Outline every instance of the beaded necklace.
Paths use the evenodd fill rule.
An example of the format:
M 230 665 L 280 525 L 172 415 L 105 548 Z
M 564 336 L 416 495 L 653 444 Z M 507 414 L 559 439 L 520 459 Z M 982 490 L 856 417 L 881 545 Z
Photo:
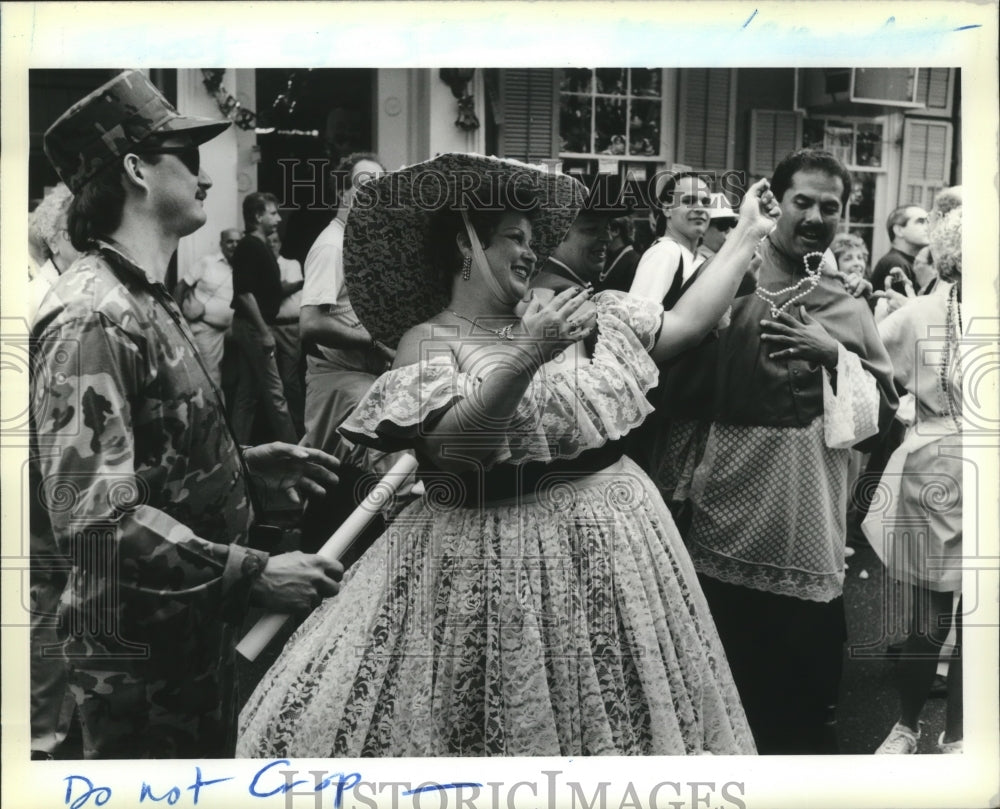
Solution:
M 469 323 L 475 327 L 496 335 L 498 339 L 509 341 L 514 339 L 512 335 L 513 329 L 513 324 L 508 325 L 500 329 L 494 329 L 484 326 L 478 322 L 452 310 L 447 310 L 453 315 Z
M 626 253 L 634 251 L 634 248 L 630 245 L 625 245 L 608 267 L 602 270 L 599 275 L 599 281 L 604 282 Z M 582 280 L 578 277 L 577 275 L 577 280 Z
M 555 259 L 550 256 L 549 261 L 566 271 L 571 276 L 571 280 L 578 282 L 581 287 L 593 289 L 593 284 L 590 282 L 585 280 L 571 268 L 564 263 Z M 602 275 L 600 280 L 604 280 L 604 275 Z
M 960 307 L 957 299 L 958 285 L 954 284 L 949 291 L 948 296 L 946 322 L 946 342 L 938 372 L 938 389 L 941 399 L 944 403 L 946 412 L 954 424 L 958 432 L 962 432 L 959 403 L 955 400 L 949 380 L 954 363 L 954 374 L 959 391 L 961 391 L 961 357 L 958 342 L 963 332 Z
M 755 288 L 755 294 L 769 305 L 772 318 L 776 318 L 793 303 L 803 298 L 817 286 L 820 280 L 820 268 L 823 257 L 822 253 L 813 251 L 804 255 L 803 259 L 806 275 L 791 286 L 772 292 L 765 290 L 759 286 Z M 787 293 L 796 293 L 782 304 L 778 305 L 776 300 Z M 816 257 L 816 268 L 812 269 L 809 262 L 809 257 Z

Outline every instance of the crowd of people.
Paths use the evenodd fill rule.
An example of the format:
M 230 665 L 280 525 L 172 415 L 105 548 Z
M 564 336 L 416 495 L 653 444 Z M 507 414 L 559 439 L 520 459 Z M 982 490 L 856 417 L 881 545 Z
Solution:
M 736 200 L 715 192 L 697 172 L 669 176 L 652 206 L 656 241 L 640 255 L 633 243 L 632 212 L 613 176 L 582 182 L 558 172 L 473 154 L 447 154 L 391 173 L 372 152 L 346 155 L 331 174 L 337 206 L 302 265 L 281 255 L 279 200 L 265 191 L 244 197 L 242 228 L 223 222 L 218 249 L 182 271 L 173 290 L 163 285 L 178 240 L 207 224 L 202 203 L 211 186 L 197 149 L 229 124 L 180 115 L 139 72 L 127 71 L 67 110 L 45 133 L 45 151 L 63 181 L 31 214 L 32 280 L 32 755 L 61 758 L 70 724 L 79 726 L 84 758 L 833 753 L 845 641 L 844 563 L 853 543 L 869 541 L 912 608 L 898 663 L 900 716 L 877 753 L 914 753 L 938 665 L 947 665 L 947 722 L 938 749 L 961 753 L 961 192 L 942 190 L 931 212 L 905 204 L 888 217 L 891 251 L 870 270 L 867 244 L 841 227 L 853 178 L 830 153 L 799 149 Z M 234 684 L 234 640 L 252 609 L 308 614 L 245 703 Z M 402 454 L 416 456 L 417 473 L 346 558 L 333 563 L 315 551 Z M 257 526 L 274 509 L 294 515 L 299 549 L 279 553 Z M 887 490 L 888 508 L 874 507 L 866 480 Z M 914 349 L 936 329 L 945 335 L 932 353 Z

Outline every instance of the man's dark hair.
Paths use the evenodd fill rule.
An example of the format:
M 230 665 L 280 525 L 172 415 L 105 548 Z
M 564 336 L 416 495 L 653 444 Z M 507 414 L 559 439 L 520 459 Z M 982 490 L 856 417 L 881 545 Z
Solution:
M 107 237 L 119 227 L 126 199 L 126 191 L 123 183 L 124 165 L 120 160 L 97 172 L 74 196 L 67 213 L 67 228 L 73 248 L 81 252 L 89 250 L 98 238 Z M 160 161 L 160 156 L 155 154 L 145 154 L 142 159 L 154 165 Z
M 894 226 L 902 226 L 906 224 L 909 218 L 906 213 L 910 208 L 919 207 L 913 204 L 907 204 L 896 207 L 889 215 L 886 222 L 887 233 L 891 243 L 895 239 Z
M 265 212 L 269 204 L 273 204 L 276 208 L 280 205 L 277 198 L 274 194 L 267 192 L 254 192 L 247 195 L 244 199 L 242 205 L 242 211 L 246 232 L 252 231 L 256 226 L 258 217 Z
M 665 234 L 667 217 L 663 207 L 672 205 L 674 192 L 680 180 L 687 177 L 692 177 L 704 181 L 703 176 L 697 172 L 691 171 L 676 173 L 670 173 L 657 195 L 657 202 L 654 209 L 654 232 L 657 239 Z
M 633 244 L 634 238 L 634 224 L 631 218 L 627 216 L 623 216 L 612 219 L 609 224 L 612 238 L 616 236 L 621 239 L 624 244 L 629 245 Z
M 780 202 L 785 192 L 791 185 L 794 174 L 801 171 L 818 171 L 841 179 L 843 186 L 841 201 L 842 205 L 846 205 L 852 191 L 852 182 L 850 173 L 841 161 L 828 152 L 814 149 L 801 149 L 788 154 L 775 168 L 770 183 L 770 188 L 776 200 Z
M 330 173 L 328 189 L 332 198 L 335 202 L 335 207 L 339 208 L 341 195 L 346 191 L 349 186 L 354 169 L 359 162 L 366 161 L 373 162 L 385 168 L 377 154 L 370 152 L 355 152 L 341 159 L 336 166 Z

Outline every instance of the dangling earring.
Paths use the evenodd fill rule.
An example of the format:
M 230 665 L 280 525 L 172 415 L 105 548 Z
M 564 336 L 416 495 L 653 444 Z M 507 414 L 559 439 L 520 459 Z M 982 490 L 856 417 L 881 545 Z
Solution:
M 462 281 L 468 281 L 470 277 L 471 273 L 472 259 L 471 255 L 466 255 L 463 261 L 462 268 Z

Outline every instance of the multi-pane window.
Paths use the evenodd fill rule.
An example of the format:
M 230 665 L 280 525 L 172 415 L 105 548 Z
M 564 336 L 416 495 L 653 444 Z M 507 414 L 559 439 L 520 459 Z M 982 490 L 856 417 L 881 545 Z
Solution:
M 858 167 L 872 169 L 882 168 L 883 124 L 869 121 L 847 121 L 832 119 L 812 118 L 804 121 L 804 147 L 823 149 L 830 152 L 848 167 Z
M 876 197 L 880 184 L 885 182 L 885 170 L 883 166 L 883 124 L 878 122 L 845 120 L 830 118 L 812 118 L 804 121 L 803 138 L 803 147 L 822 149 L 831 153 L 848 167 L 852 177 L 852 192 L 842 218 L 842 228 L 861 237 L 872 250 L 875 222 Z
M 620 156 L 624 158 L 660 158 L 663 104 L 662 73 L 660 69 L 612 68 L 586 69 L 562 69 L 560 77 L 560 116 L 559 121 L 560 155 L 566 157 L 603 156 Z

